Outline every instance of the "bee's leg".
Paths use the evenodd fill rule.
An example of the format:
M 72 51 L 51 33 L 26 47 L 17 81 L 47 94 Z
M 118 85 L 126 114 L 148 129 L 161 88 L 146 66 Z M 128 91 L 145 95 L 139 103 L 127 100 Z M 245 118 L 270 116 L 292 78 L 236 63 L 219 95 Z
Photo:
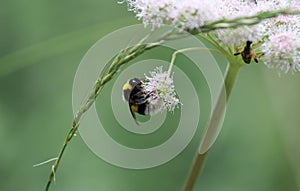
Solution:
M 234 52 L 234 56 L 240 55 L 242 53 L 240 52 L 236 52 L 235 54 Z
M 257 63 L 258 63 L 257 55 L 253 52 L 251 56 L 252 56 L 253 60 Z
M 139 124 L 136 118 L 135 112 L 137 112 L 138 108 L 138 106 L 134 104 L 129 104 L 129 108 L 132 116 L 133 117 L 136 124 L 139 125 Z
M 264 54 L 265 53 L 261 53 L 258 57 L 259 60 Z
M 235 47 L 237 51 L 240 51 L 244 49 L 244 46 L 239 46 L 241 47 Z
M 253 49 L 257 48 L 257 46 L 261 45 L 262 41 L 260 40 L 256 41 L 252 43 L 252 48 L 255 48 Z
M 255 55 L 254 60 L 257 64 L 258 63 L 260 58 L 265 54 L 263 53 L 262 53 L 258 55 Z
M 241 54 L 243 52 L 241 52 L 243 49 L 243 47 L 236 47 L 236 51 L 238 52 L 234 53 L 234 56 L 237 56 Z
M 251 55 L 251 56 L 254 60 L 257 64 L 258 63 L 258 59 L 256 53 L 252 52 Z

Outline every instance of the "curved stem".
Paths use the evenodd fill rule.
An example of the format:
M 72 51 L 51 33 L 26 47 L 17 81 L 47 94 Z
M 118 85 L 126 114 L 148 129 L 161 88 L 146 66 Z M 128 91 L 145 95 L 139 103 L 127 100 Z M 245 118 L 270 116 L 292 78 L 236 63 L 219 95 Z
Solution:
M 165 41 L 161 38 L 153 43 L 143 44 L 147 37 L 146 37 L 139 43 L 135 46 L 127 48 L 121 51 L 115 58 L 112 62 L 106 74 L 100 77 L 96 82 L 89 96 L 84 104 L 80 108 L 77 112 L 73 120 L 72 126 L 69 132 L 66 137 L 63 145 L 52 167 L 45 190 L 48 191 L 53 180 L 58 167 L 66 148 L 71 140 L 74 136 L 79 126 L 81 120 L 83 116 L 94 103 L 96 99 L 106 83 L 109 82 L 118 71 L 121 66 L 140 55 L 147 50 L 151 49 L 160 45 Z
M 215 49 L 206 48 L 200 47 L 190 47 L 192 48 L 187 48 L 178 50 L 173 53 L 172 56 L 168 71 L 168 76 L 172 75 L 171 74 L 171 71 L 173 67 L 177 54 L 190 51 L 199 50 L 204 50 L 214 52 L 223 56 L 223 55 L 219 50 Z
M 204 162 L 209 150 L 215 141 L 220 130 L 219 124 L 224 114 L 225 107 L 224 107 L 227 102 L 230 95 L 233 87 L 238 75 L 239 70 L 243 64 L 240 64 L 239 60 L 235 59 L 230 61 L 227 68 L 224 85 L 225 91 L 222 89 L 219 99 L 214 109 L 208 126 L 203 136 L 200 144 L 199 151 L 195 159 L 184 188 L 184 191 L 192 191 L 196 183 L 198 177 L 203 167 Z M 224 95 L 223 96 L 223 92 L 225 93 L 226 99 L 222 99 Z

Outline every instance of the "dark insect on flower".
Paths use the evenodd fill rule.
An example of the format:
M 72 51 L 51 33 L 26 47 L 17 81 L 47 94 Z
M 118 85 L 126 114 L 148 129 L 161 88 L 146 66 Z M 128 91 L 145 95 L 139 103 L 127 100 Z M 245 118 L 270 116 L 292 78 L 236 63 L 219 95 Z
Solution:
M 258 62 L 258 61 L 256 53 L 253 51 L 251 46 L 252 42 L 253 41 L 246 41 L 246 45 L 242 51 L 240 52 L 238 52 L 234 53 L 234 56 L 241 55 L 243 60 L 246 64 L 250 64 L 250 63 L 252 59 L 252 57 L 257 64 Z
M 138 113 L 142 115 L 153 115 L 160 111 L 161 111 L 163 104 L 162 100 L 158 98 L 154 98 L 151 96 L 151 92 L 146 92 L 144 82 L 137 78 L 134 78 L 129 80 L 124 84 L 123 89 L 123 99 L 129 103 L 129 108 L 132 115 L 137 125 L 139 125 L 138 121 L 137 121 L 135 113 Z

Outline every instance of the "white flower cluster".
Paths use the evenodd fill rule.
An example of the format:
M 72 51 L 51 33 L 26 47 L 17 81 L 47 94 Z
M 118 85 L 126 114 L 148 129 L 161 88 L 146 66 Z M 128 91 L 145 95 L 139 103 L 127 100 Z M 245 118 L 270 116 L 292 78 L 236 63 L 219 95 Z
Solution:
M 275 18 L 270 19 L 263 22 L 266 28 L 264 36 L 265 37 L 261 46 L 261 50 L 264 54 L 262 58 L 267 66 L 271 68 L 278 68 L 284 72 L 293 72 L 300 71 L 300 16 L 290 16 L 282 15 Z M 300 10 L 300 4 L 298 0 L 296 1 L 292 0 L 285 4 L 284 3 L 278 4 L 277 8 L 288 7 L 293 9 Z
M 226 29 L 216 30 L 214 33 L 220 41 L 224 44 L 232 44 L 236 46 L 240 46 L 241 44 L 247 42 L 245 41 L 249 40 L 254 42 L 262 37 L 262 32 L 263 26 L 261 25 L 255 25 L 253 26 L 245 26 L 239 27 L 235 29 Z M 231 19 L 234 18 L 253 15 L 257 13 L 258 13 L 257 7 L 255 1 L 253 0 L 244 1 L 240 0 L 223 0 L 219 2 L 219 6 L 217 10 L 219 15 L 223 18 Z
M 173 78 L 169 76 L 167 71 L 163 71 L 162 66 L 154 69 L 155 70 L 148 73 L 150 73 L 150 77 L 149 77 L 145 75 L 146 78 L 145 83 L 145 90 L 150 97 L 151 99 L 151 104 L 153 105 L 162 104 L 162 110 L 168 109 L 166 110 L 171 111 L 175 110 L 174 109 L 177 104 L 178 106 L 179 100 L 176 96 L 175 89 L 173 82 Z
M 205 22 L 214 20 L 218 18 L 218 16 L 215 11 L 212 10 L 215 8 L 215 1 L 195 0 L 125 0 L 129 6 L 129 10 L 135 12 L 137 18 L 142 20 L 145 25 L 151 24 L 155 27 L 159 27 L 163 24 L 172 24 L 181 29 L 193 29 L 198 28 L 204 24 Z
M 300 71 L 300 30 L 299 21 L 293 20 L 296 18 L 282 16 L 267 22 L 268 30 L 266 33 L 266 38 L 263 43 L 261 47 L 262 52 L 264 53 L 265 63 L 268 66 L 272 68 L 278 68 L 285 72 L 293 71 Z
M 182 30 L 191 30 L 201 28 L 206 22 L 221 19 L 228 19 L 245 16 L 250 16 L 261 12 L 288 8 L 294 10 L 300 11 L 300 4 L 299 0 L 208 0 L 125 0 L 129 6 L 129 10 L 135 12 L 138 19 L 141 19 L 145 25 L 152 24 L 154 28 L 160 27 L 164 24 L 170 24 Z M 300 17 L 295 15 L 293 16 L 280 16 L 276 18 L 270 19 L 253 26 L 244 26 L 233 29 L 221 29 L 213 32 L 222 45 L 240 47 L 248 40 L 255 42 L 262 42 L 261 49 L 263 53 L 261 60 L 268 66 L 274 68 L 279 68 L 285 72 L 294 71 L 300 71 L 300 65 L 299 61 L 300 51 Z

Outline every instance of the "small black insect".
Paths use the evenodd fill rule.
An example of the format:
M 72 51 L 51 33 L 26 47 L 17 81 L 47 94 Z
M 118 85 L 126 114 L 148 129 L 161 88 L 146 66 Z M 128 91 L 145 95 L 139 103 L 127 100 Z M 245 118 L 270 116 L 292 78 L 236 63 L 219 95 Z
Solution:
M 257 56 L 256 54 L 253 50 L 251 46 L 252 42 L 253 41 L 246 41 L 246 45 L 242 51 L 240 52 L 238 52 L 234 53 L 234 56 L 241 55 L 243 60 L 246 64 L 250 64 L 250 63 L 252 59 L 252 57 L 257 64 L 258 62 Z

